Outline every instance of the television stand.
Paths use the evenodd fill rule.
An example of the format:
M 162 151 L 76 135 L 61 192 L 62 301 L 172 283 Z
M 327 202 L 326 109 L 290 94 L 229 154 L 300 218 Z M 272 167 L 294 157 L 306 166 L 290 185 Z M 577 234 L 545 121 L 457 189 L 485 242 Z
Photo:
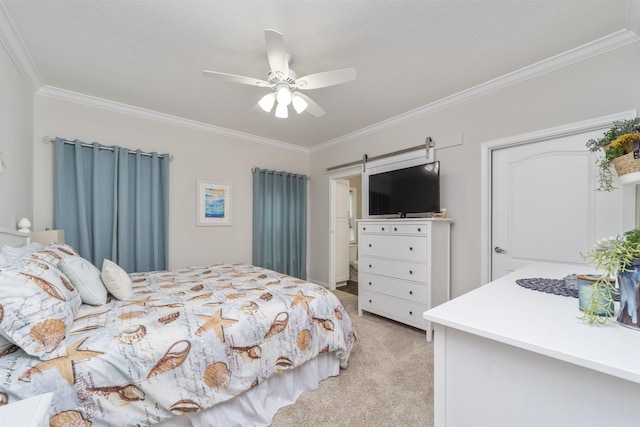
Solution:
M 450 299 L 450 219 L 403 218 L 405 219 L 370 219 L 358 221 L 358 314 L 362 315 L 364 310 L 425 330 L 427 342 L 432 340 L 432 324 L 421 317 L 423 312 Z

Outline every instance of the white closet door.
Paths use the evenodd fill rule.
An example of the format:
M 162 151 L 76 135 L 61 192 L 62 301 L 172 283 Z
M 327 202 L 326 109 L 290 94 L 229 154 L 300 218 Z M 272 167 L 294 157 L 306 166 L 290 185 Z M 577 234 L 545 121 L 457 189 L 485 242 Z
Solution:
M 591 138 L 600 137 L 603 131 L 590 132 L 496 150 L 492 154 L 492 280 L 529 263 L 549 262 L 585 264 L 580 254 L 587 252 L 597 240 L 623 231 L 623 199 L 626 193 L 628 207 L 630 198 L 633 207 L 634 190 L 628 187 L 623 191 L 618 182 L 618 189 L 608 193 L 596 191 L 597 170 L 594 165 L 594 155 L 586 149 L 585 142 Z

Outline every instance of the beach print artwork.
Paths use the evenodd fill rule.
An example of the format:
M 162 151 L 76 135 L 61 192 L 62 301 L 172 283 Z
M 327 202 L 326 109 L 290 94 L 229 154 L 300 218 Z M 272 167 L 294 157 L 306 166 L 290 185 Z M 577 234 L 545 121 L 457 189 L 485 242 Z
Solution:
M 204 211 L 205 218 L 224 218 L 225 214 L 225 202 L 226 194 L 225 190 L 221 188 L 206 188 L 204 196 L 205 198 L 205 213 Z
M 198 212 L 197 215 L 197 226 L 231 225 L 231 185 L 200 180 L 198 180 L 197 191 Z

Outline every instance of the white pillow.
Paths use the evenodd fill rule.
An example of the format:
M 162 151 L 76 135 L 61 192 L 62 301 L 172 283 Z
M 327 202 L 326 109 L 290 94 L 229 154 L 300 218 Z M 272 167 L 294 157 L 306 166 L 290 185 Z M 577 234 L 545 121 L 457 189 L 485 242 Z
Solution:
M 10 246 L 6 245 L 3 246 L 0 254 L 4 257 L 6 264 L 11 264 L 23 256 L 29 253 L 36 252 L 44 249 L 44 246 L 42 244 L 33 242 L 27 245 L 15 247 Z
M 120 300 L 127 300 L 131 298 L 132 294 L 132 282 L 126 271 L 119 266 L 108 259 L 104 259 L 102 269 L 101 278 L 108 291 L 116 298 Z
M 91 305 L 101 305 L 106 303 L 107 297 L 107 291 L 101 279 L 101 272 L 89 261 L 79 256 L 66 256 L 59 262 L 58 267 L 70 280 L 73 285 L 79 293 L 83 303 Z

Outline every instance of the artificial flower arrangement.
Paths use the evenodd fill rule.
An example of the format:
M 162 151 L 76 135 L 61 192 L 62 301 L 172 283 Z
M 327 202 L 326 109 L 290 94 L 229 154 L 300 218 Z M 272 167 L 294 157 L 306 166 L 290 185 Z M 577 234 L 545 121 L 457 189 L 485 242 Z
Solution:
M 631 272 L 640 257 L 640 228 L 636 228 L 616 236 L 599 240 L 588 254 L 583 254 L 584 259 L 596 268 L 601 274 L 592 286 L 588 308 L 584 310 L 582 319 L 591 324 L 604 324 L 615 315 L 614 302 L 615 297 L 619 292 L 615 285 L 620 273 Z M 626 298 L 635 298 L 635 295 L 621 295 L 621 306 L 626 308 L 625 302 Z
M 599 139 L 591 139 L 585 143 L 590 152 L 596 152 L 603 148 L 605 155 L 597 157 L 596 164 L 599 168 L 598 183 L 598 191 L 612 191 L 614 188 L 612 166 L 615 167 L 619 176 L 623 176 L 628 171 L 623 171 L 622 161 L 624 160 L 628 165 L 630 160 L 634 165 L 634 148 L 637 142 L 640 147 L 640 118 L 630 119 L 631 120 L 614 121 L 610 129 Z M 640 172 L 640 160 L 636 156 L 637 162 L 637 168 Z

